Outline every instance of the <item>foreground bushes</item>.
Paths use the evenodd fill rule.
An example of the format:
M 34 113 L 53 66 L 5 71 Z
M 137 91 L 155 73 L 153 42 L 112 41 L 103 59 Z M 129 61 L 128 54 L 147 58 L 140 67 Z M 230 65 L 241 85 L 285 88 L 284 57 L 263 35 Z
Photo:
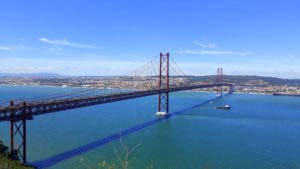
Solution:
M 0 169 L 34 169 L 32 168 L 23 166 L 19 161 L 11 160 L 6 157 L 2 155 L 0 155 Z
M 0 169 L 33 169 L 31 168 L 20 165 L 22 164 L 19 162 L 19 158 L 16 150 L 12 153 L 9 152 L 9 148 L 3 144 L 3 143 L 0 139 Z
M 18 154 L 18 153 L 15 149 L 12 154 L 11 152 L 10 154 L 9 149 L 8 147 L 4 145 L 3 141 L 0 140 L 0 155 L 3 155 L 1 156 L 6 157 L 12 160 L 18 161 L 20 160 Z

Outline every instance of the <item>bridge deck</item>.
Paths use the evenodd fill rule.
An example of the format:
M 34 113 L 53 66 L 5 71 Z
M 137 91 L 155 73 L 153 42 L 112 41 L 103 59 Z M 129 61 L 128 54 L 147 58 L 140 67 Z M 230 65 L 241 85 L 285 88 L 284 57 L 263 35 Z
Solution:
M 99 95 L 86 97 L 62 99 L 46 101 L 40 101 L 28 103 L 26 105 L 20 104 L 12 106 L 4 107 L 0 107 L 0 121 L 8 121 L 12 120 L 16 121 L 20 120 L 24 118 L 30 119 L 34 116 L 43 114 L 50 113 L 78 108 L 107 103 L 130 99 L 147 96 L 154 95 L 161 93 L 166 92 L 166 89 L 156 89 L 154 90 L 132 91 L 123 93 L 104 95 Z M 231 84 L 208 84 L 206 85 L 197 85 L 191 86 L 173 87 L 169 88 L 169 92 L 175 92 L 179 91 L 196 89 L 223 86 L 227 86 L 231 87 Z

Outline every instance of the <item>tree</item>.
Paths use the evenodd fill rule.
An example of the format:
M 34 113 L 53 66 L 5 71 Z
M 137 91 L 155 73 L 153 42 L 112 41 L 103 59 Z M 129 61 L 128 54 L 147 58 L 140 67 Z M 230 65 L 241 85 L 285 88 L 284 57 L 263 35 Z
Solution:
M 0 140 L 0 154 L 2 154 L 6 156 L 9 154 L 8 150 L 9 148 L 8 147 L 4 145 L 3 141 Z

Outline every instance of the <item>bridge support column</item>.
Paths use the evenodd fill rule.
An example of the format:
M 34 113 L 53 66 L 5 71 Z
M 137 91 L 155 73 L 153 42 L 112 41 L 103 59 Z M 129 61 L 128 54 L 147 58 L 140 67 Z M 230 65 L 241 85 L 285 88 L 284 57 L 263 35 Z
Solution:
M 164 54 L 160 53 L 160 57 L 159 74 L 159 84 L 158 86 L 161 91 L 160 93 L 159 91 L 158 102 L 158 110 L 157 115 L 163 116 L 168 115 L 169 111 L 169 53 Z
M 10 154 L 12 158 L 14 154 L 13 155 L 14 151 L 14 121 L 10 121 Z M 14 102 L 12 101 L 10 101 L 10 106 L 13 106 L 14 104 Z M 14 116 L 14 112 L 11 112 L 11 116 Z
M 27 157 L 26 156 L 26 151 L 27 153 L 26 146 L 26 139 L 27 135 L 26 126 L 27 115 L 26 114 L 27 110 L 26 106 L 26 102 L 23 102 L 23 106 L 24 108 L 21 113 L 22 113 L 22 119 L 17 119 L 13 117 L 16 115 L 16 112 L 11 112 L 11 118 L 12 120 L 10 122 L 10 153 L 12 159 L 17 160 L 20 158 L 21 159 L 23 164 L 26 164 Z M 19 142 L 16 149 L 15 148 L 15 143 L 18 142 Z M 12 106 L 14 105 L 12 101 L 10 105 Z
M 220 86 L 217 87 L 217 96 L 222 96 L 223 94 L 223 85 L 222 87 L 223 79 L 223 69 L 222 68 L 218 68 L 217 71 L 217 76 L 216 83 L 220 85 Z
M 230 85 L 230 94 L 234 93 L 234 85 L 232 85 L 234 84 Z

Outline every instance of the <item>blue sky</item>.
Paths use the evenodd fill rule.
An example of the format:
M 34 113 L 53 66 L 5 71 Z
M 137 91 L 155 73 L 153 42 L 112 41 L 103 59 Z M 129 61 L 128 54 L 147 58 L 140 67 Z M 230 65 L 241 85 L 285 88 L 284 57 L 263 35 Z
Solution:
M 296 0 L 229 0 L 225 1 L 217 0 L 154 0 L 149 1 L 133 0 L 109 0 L 104 1 L 80 0 L 42 0 L 29 0 L 25 1 L 1 0 L 0 11 L 0 72 L 26 73 L 50 72 L 68 75 L 94 75 L 125 74 L 140 66 L 159 54 L 159 52 L 170 52 L 172 57 L 176 60 L 179 66 L 188 74 L 197 75 L 214 74 L 217 67 L 223 67 L 226 74 L 232 74 L 273 76 L 289 78 L 300 78 L 300 1 Z

